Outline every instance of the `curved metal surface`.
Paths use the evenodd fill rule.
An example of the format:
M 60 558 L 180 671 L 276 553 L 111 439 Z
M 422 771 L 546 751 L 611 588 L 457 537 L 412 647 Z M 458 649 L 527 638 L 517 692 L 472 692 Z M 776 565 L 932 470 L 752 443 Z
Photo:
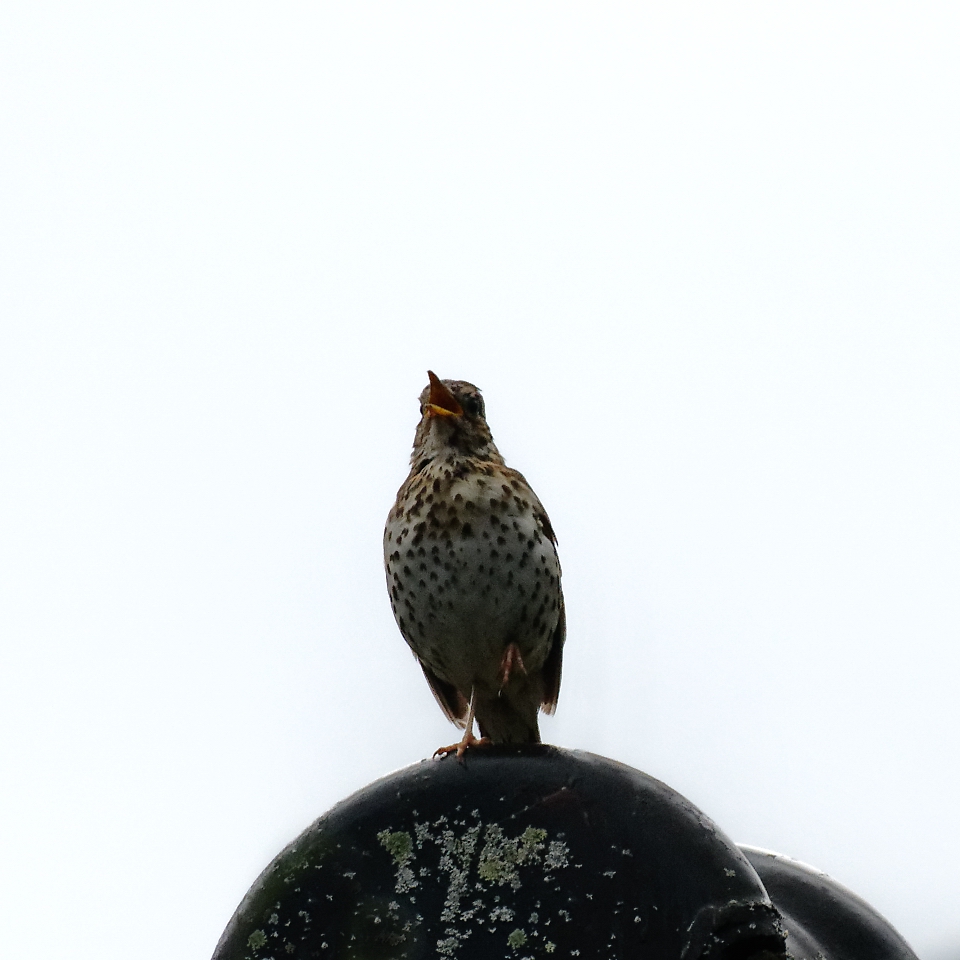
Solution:
M 796 960 L 816 960 L 821 957 L 843 960 L 918 960 L 915 953 L 895 929 L 864 900 L 826 874 L 802 862 L 758 848 L 741 846 L 783 917 L 788 934 L 787 944 L 790 956 Z
M 704 814 L 665 784 L 620 763 L 587 753 L 537 745 L 471 751 L 462 765 L 453 758 L 424 762 L 381 779 L 333 808 L 280 854 L 253 885 L 222 936 L 213 960 L 435 958 L 468 959 L 552 957 L 742 960 L 759 955 L 782 956 L 784 941 L 778 914 L 748 858 Z

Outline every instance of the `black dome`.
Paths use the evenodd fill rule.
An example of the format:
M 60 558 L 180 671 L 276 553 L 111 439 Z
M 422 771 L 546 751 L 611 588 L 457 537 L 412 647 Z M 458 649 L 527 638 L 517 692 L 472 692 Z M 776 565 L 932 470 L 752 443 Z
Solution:
M 537 746 L 472 749 L 464 760 L 426 761 L 374 782 L 321 817 L 269 865 L 241 904 L 219 943 L 213 960 L 433 958 L 484 960 L 554 957 L 741 960 L 785 951 L 780 919 L 753 867 L 737 846 L 702 813 L 668 786 L 628 766 L 590 754 Z

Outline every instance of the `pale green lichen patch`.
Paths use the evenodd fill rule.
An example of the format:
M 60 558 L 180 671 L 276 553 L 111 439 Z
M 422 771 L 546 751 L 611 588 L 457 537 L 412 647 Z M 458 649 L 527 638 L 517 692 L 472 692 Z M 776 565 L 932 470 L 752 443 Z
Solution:
M 420 890 L 439 887 L 445 895 L 439 918 L 443 926 L 435 947 L 438 957 L 455 959 L 463 942 L 482 931 L 506 938 L 506 943 L 514 952 L 524 946 L 524 959 L 532 947 L 538 957 L 557 949 L 553 941 L 545 941 L 539 927 L 552 921 L 541 909 L 530 913 L 524 929 L 500 926 L 517 922 L 514 909 L 501 900 L 503 886 L 515 891 L 534 883 L 551 899 L 559 888 L 554 873 L 568 866 L 570 854 L 567 844 L 561 839 L 550 840 L 546 829 L 530 826 L 511 837 L 500 823 L 482 823 L 474 812 L 474 822 L 444 816 L 411 824 L 410 832 L 388 829 L 377 832 L 377 840 L 392 858 L 396 872 L 395 891 L 415 913 L 414 927 L 423 922 L 415 904 Z M 391 901 L 384 918 L 399 910 L 398 901 Z M 567 911 L 549 911 L 557 920 Z
M 255 951 L 259 949 L 267 943 L 267 938 L 263 930 L 257 929 L 249 937 L 247 943 L 249 948 Z
M 413 848 L 413 839 L 410 834 L 404 831 L 391 832 L 386 829 L 377 833 L 377 838 L 390 854 L 398 865 L 403 865 L 412 856 Z
M 545 860 L 545 866 L 550 870 L 560 869 L 566 867 L 568 863 L 568 849 L 566 844 L 560 841 L 555 841 L 550 842 L 547 854 Z
M 534 852 L 543 849 L 543 842 L 547 837 L 547 831 L 540 828 L 527 827 L 524 831 L 520 838 L 521 849 L 526 852 Z
M 500 885 L 508 884 L 516 890 L 520 885 L 518 866 L 528 862 L 536 862 L 540 860 L 547 834 L 546 830 L 529 827 L 517 838 L 508 838 L 498 825 L 492 825 L 487 828 L 478 864 L 478 873 L 481 879 Z
M 383 847 L 389 852 L 397 867 L 397 873 L 396 892 L 405 893 L 418 886 L 418 882 L 409 864 L 414 855 L 414 841 L 410 834 L 404 831 L 392 832 L 388 830 L 382 830 L 376 835 Z

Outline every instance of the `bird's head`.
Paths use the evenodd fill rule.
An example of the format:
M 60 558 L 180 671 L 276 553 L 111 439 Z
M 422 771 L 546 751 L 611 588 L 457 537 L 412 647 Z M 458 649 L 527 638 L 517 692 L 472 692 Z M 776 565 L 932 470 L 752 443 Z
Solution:
M 420 396 L 421 419 L 416 432 L 412 462 L 416 463 L 423 459 L 471 457 L 503 463 L 485 419 L 484 403 L 480 390 L 473 384 L 463 381 L 439 379 L 433 371 L 428 371 L 429 383 Z

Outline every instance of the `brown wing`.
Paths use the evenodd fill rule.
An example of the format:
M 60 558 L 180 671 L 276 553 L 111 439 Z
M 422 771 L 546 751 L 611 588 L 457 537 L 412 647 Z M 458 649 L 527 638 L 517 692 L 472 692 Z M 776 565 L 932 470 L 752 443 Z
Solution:
M 536 518 L 544 532 L 553 544 L 557 546 L 557 538 L 547 515 L 541 504 L 537 501 L 539 509 L 535 514 Z
M 558 622 L 551 639 L 551 648 L 544 665 L 542 673 L 544 685 L 542 709 L 545 714 L 552 714 L 555 710 L 559 695 L 562 670 L 562 654 L 566 631 L 564 600 L 561 592 Z
M 417 658 L 432 692 L 442 710 L 449 719 L 460 727 L 464 727 L 469 704 L 465 698 L 453 684 L 443 680 L 433 673 L 423 661 Z

